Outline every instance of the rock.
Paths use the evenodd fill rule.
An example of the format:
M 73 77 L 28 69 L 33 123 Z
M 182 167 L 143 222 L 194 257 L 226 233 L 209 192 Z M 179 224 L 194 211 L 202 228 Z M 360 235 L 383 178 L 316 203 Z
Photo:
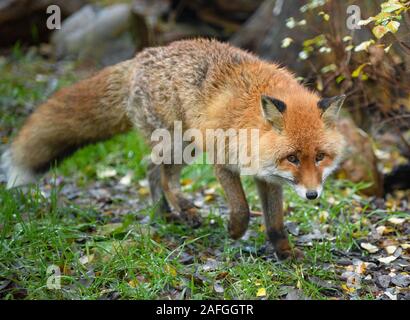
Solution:
M 310 300 L 310 298 L 309 298 L 304 295 L 302 290 L 298 289 L 291 289 L 287 294 L 285 298 L 285 300 Z
M 410 276 L 401 274 L 399 274 L 395 276 L 391 279 L 391 282 L 397 286 L 405 288 L 409 286 L 410 284 Z
M 87 5 L 64 21 L 61 30 L 56 30 L 52 37 L 52 44 L 55 45 L 58 58 L 77 58 L 82 60 L 91 61 L 104 66 L 114 64 L 132 57 L 136 50 L 131 33 L 131 28 L 132 14 L 130 6 L 126 4 L 119 4 L 100 9 L 94 6 Z
M 377 277 L 377 282 L 380 286 L 380 287 L 384 288 L 388 288 L 391 281 L 391 277 L 388 275 L 381 275 Z
M 345 178 L 355 183 L 362 182 L 367 182 L 372 184 L 372 185 L 361 191 L 364 195 L 382 197 L 383 195 L 383 177 L 378 168 L 378 160 L 373 150 L 371 138 L 363 131 L 356 126 L 351 119 L 344 118 L 339 121 L 338 126 L 347 141 L 347 147 L 344 159 L 339 170 L 338 176 Z

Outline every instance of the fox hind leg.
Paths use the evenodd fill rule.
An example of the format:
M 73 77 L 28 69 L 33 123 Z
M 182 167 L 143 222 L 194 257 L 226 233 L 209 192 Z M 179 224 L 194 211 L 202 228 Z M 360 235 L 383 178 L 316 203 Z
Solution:
M 162 164 L 160 168 L 161 174 L 161 185 L 166 199 L 170 205 L 179 215 L 182 220 L 189 225 L 193 227 L 199 227 L 202 221 L 197 208 L 193 203 L 184 196 L 181 190 L 180 179 L 180 174 L 184 165 L 174 164 Z
M 155 213 L 158 215 L 165 215 L 170 213 L 171 209 L 165 197 L 161 184 L 161 169 L 160 165 L 156 165 L 151 160 L 148 165 L 147 172 L 147 177 L 149 184 L 150 193 L 153 205 L 156 207 Z

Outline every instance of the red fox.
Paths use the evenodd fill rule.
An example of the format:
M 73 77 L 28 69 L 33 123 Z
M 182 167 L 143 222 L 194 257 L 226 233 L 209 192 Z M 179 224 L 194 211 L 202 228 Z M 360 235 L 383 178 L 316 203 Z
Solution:
M 134 59 L 106 68 L 94 76 L 55 93 L 30 116 L 7 151 L 2 155 L 2 165 L 8 177 L 8 189 L 28 183 L 47 170 L 55 161 L 65 157 L 84 145 L 106 139 L 135 127 L 152 144 L 149 137 L 156 128 L 166 128 L 172 132 L 175 120 L 183 123 L 183 131 L 193 127 L 202 130 L 210 128 L 231 129 L 257 128 L 260 133 L 259 165 L 254 177 L 262 205 L 267 234 L 280 258 L 301 257 L 303 253 L 290 246 L 283 222 L 282 183 L 288 182 L 300 196 L 306 199 L 316 199 L 321 195 L 323 182 L 337 166 L 341 158 L 344 146 L 343 136 L 337 130 L 335 123 L 337 115 L 345 97 L 321 98 L 315 93 L 303 87 L 289 71 L 273 63 L 261 60 L 254 55 L 216 40 L 195 39 L 175 42 L 163 47 L 148 48 L 137 54 Z M 148 177 L 152 198 L 163 212 L 172 210 L 193 226 L 200 225 L 200 217 L 195 207 L 181 192 L 179 177 L 183 164 L 159 164 L 150 163 L 148 171 Z M 240 168 L 216 163 L 215 174 L 225 192 L 230 211 L 229 235 L 236 240 L 244 234 L 248 226 L 250 211 L 240 179 Z

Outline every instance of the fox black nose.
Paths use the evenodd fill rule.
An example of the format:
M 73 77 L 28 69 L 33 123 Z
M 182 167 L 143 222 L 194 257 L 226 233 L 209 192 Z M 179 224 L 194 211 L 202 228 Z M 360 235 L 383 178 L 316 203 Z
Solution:
M 317 191 L 311 190 L 310 190 L 306 192 L 306 195 L 307 199 L 312 200 L 316 199 L 318 196 L 318 195 Z

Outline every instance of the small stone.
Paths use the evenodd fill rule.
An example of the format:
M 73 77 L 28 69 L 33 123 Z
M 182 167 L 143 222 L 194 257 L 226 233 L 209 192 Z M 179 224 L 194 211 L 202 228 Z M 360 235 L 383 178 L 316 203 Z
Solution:
M 390 276 L 386 275 L 382 275 L 377 277 L 377 283 L 383 288 L 388 288 L 389 284 L 390 284 L 391 280 Z
M 397 286 L 402 287 L 408 287 L 410 284 L 410 276 L 401 274 L 399 274 L 395 276 L 391 279 L 391 282 Z

